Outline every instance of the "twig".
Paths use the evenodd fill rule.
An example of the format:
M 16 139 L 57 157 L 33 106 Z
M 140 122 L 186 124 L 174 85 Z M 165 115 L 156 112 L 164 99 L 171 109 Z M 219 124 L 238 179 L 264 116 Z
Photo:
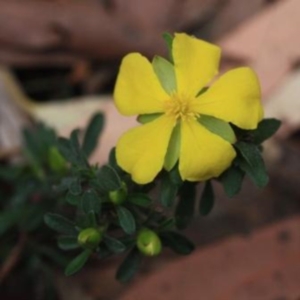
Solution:
M 27 238 L 26 234 L 25 233 L 21 233 L 17 244 L 14 246 L 6 260 L 3 265 L 0 269 L 0 285 L 9 274 L 15 266 L 17 263 L 21 255 L 23 249 L 25 245 Z

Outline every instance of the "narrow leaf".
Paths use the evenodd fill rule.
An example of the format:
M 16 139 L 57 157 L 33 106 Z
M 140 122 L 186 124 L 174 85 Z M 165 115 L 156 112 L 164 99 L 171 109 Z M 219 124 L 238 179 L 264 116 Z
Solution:
M 89 124 L 85 133 L 83 142 L 82 149 L 86 156 L 89 157 L 92 153 L 96 147 L 98 142 L 99 137 L 103 129 L 104 123 L 104 115 L 101 113 L 96 113 L 92 118 Z
M 120 178 L 116 171 L 110 166 L 106 165 L 101 168 L 98 172 L 97 176 L 97 180 L 92 183 L 96 186 L 94 187 L 96 187 L 102 191 L 107 192 L 117 190 L 121 188 L 122 187 Z
M 185 229 L 188 225 L 192 219 L 194 214 L 196 195 L 196 187 L 195 183 L 187 182 L 185 182 L 179 191 L 179 200 L 178 205 L 177 205 L 175 214 L 176 218 L 176 225 L 178 229 Z
M 142 256 L 136 248 L 133 248 L 132 250 L 124 260 L 118 269 L 116 276 L 117 280 L 121 282 L 125 283 L 131 280 L 134 276 L 138 270 L 142 260 Z
M 206 215 L 208 215 L 211 211 L 214 205 L 214 193 L 212 185 L 210 181 L 207 181 L 203 191 L 202 194 L 200 201 L 199 208 L 200 213 L 205 216 Z
M 140 193 L 135 193 L 137 194 L 131 194 L 129 198 L 128 197 L 128 201 L 136 205 L 143 207 L 149 207 L 147 206 L 151 205 L 152 201 L 150 197 L 148 195 Z
M 72 275 L 77 272 L 80 271 L 87 261 L 91 253 L 91 250 L 86 250 L 80 254 L 71 261 L 68 265 L 65 270 L 65 275 L 68 276 Z
M 165 41 L 167 45 L 169 57 L 171 62 L 173 63 L 173 52 L 172 54 L 173 40 L 174 38 L 170 33 L 166 32 L 164 33 L 163 34 L 163 38 Z
M 169 171 L 174 168 L 179 158 L 180 148 L 180 139 L 181 141 L 180 132 L 180 124 L 178 123 L 174 128 L 170 139 L 166 155 L 165 157 L 164 166 L 167 171 Z
M 260 144 L 269 138 L 277 132 L 281 125 L 281 123 L 279 120 L 275 119 L 264 119 L 258 124 L 258 128 L 257 129 L 253 131 L 253 135 L 254 143 L 258 144 L 259 145 Z
M 120 225 L 124 231 L 124 232 L 128 234 L 132 234 L 135 232 L 136 228 L 135 220 L 131 212 L 126 208 L 122 206 L 118 206 L 117 208 L 117 212 L 119 220 Z
M 220 179 L 223 185 L 225 192 L 228 197 L 232 197 L 239 193 L 241 189 L 245 173 L 239 168 L 234 166 L 233 166 L 226 170 L 220 177 Z
M 109 250 L 116 254 L 118 254 L 124 252 L 126 250 L 126 246 L 123 243 L 116 239 L 108 236 L 104 236 L 104 242 Z
M 86 190 L 83 195 L 81 201 L 81 207 L 83 211 L 87 214 L 90 212 L 100 213 L 101 209 L 101 200 L 100 198 L 94 190 Z
M 178 186 L 176 185 L 172 182 L 170 177 L 169 174 L 166 174 L 162 179 L 161 183 L 160 196 L 160 201 L 163 206 L 167 207 L 171 207 L 175 201 L 178 190 Z
M 237 160 L 240 167 L 243 171 L 247 173 L 247 174 L 258 187 L 263 187 L 267 185 L 268 181 L 268 175 L 264 163 L 263 159 L 259 150 L 256 145 L 243 142 L 239 142 L 235 144 L 235 146 L 241 155 L 240 159 Z
M 193 252 L 195 248 L 194 244 L 190 241 L 184 236 L 176 232 L 172 231 L 161 232 L 160 236 L 164 246 L 171 248 L 173 251 L 179 254 L 184 255 L 188 255 Z
M 198 122 L 201 124 L 205 127 L 210 131 L 221 137 L 225 140 L 232 144 L 235 143 L 236 139 L 234 131 L 228 123 L 222 120 L 215 118 L 211 116 L 203 115 L 202 114 L 198 120 Z
M 174 65 L 162 57 L 156 56 L 153 59 L 152 64 L 154 71 L 156 74 L 162 86 L 167 93 L 170 94 L 177 90 L 176 80 L 175 75 Z
M 66 234 L 75 235 L 77 234 L 77 230 L 75 228 L 75 224 L 69 220 L 64 217 L 60 215 L 51 213 L 47 213 L 44 217 L 44 220 L 47 226 L 48 226 L 52 229 L 58 232 Z
M 142 124 L 145 124 L 150 122 L 156 119 L 161 116 L 162 116 L 162 113 L 155 113 L 151 114 L 144 114 L 140 115 L 137 117 L 137 121 Z
M 72 250 L 76 249 L 80 247 L 77 241 L 77 237 L 71 236 L 63 236 L 58 238 L 58 245 L 60 249 L 65 250 Z

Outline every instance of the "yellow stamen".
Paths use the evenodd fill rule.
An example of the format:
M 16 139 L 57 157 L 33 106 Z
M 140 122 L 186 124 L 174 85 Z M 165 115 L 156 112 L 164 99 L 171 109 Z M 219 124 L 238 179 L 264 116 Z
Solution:
M 199 114 L 192 109 L 192 103 L 195 99 L 193 97 L 189 97 L 184 95 L 179 95 L 175 93 L 165 103 L 165 113 L 170 116 L 172 116 L 177 120 L 181 119 L 180 120 L 184 121 L 190 118 L 196 119 L 199 115 Z

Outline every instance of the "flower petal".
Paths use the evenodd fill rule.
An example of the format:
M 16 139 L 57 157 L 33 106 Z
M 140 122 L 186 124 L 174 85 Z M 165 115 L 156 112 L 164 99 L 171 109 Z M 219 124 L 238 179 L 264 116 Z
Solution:
M 128 115 L 149 114 L 154 113 L 163 112 L 163 102 L 170 97 L 168 95 L 164 90 L 159 81 L 159 80 L 154 72 L 152 65 L 147 59 L 138 53 L 131 53 L 124 57 L 121 65 L 114 92 L 114 97 L 116 106 L 121 114 Z
M 229 142 L 214 134 L 209 131 L 195 120 L 189 120 L 182 122 L 181 131 L 181 148 L 179 162 L 179 170 L 183 180 L 198 181 L 206 180 L 218 176 L 231 165 L 232 161 L 236 155 L 234 149 Z
M 192 96 L 196 96 L 201 89 L 211 81 L 218 72 L 218 70 L 221 52 L 220 48 L 214 45 L 182 33 L 180 34 L 175 34 L 173 42 L 173 54 L 177 84 L 177 88 L 178 92 Z
M 172 131 L 175 125 L 174 119 L 164 115 L 144 125 L 131 129 L 123 135 L 117 143 L 116 152 L 117 161 L 121 168 L 132 175 L 132 179 L 139 184 L 145 184 L 151 182 L 163 167 L 164 161 Z
M 195 109 L 197 111 L 201 114 L 209 115 L 234 124 L 244 129 L 255 129 L 260 120 L 263 118 L 263 109 L 261 103 L 261 95 L 259 82 L 256 75 L 252 69 L 245 67 L 241 68 L 235 69 L 226 73 L 222 76 L 203 94 L 199 96 Z

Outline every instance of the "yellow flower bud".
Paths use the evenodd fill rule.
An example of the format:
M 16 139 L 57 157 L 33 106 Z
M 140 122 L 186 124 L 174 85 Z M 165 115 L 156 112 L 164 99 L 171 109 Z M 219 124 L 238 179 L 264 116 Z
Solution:
M 109 192 L 109 198 L 113 204 L 117 205 L 121 205 L 126 200 L 127 196 L 128 193 L 126 184 L 123 181 L 121 184 L 121 188 L 117 190 Z
M 98 246 L 102 239 L 103 235 L 104 234 L 100 231 L 94 228 L 86 228 L 79 233 L 78 238 L 78 242 L 83 248 L 94 249 Z
M 141 253 L 142 253 L 147 256 L 156 256 L 161 253 L 162 247 L 161 241 L 158 235 L 153 231 L 149 229 L 145 228 L 139 232 L 139 233 L 137 237 L 137 246 Z

